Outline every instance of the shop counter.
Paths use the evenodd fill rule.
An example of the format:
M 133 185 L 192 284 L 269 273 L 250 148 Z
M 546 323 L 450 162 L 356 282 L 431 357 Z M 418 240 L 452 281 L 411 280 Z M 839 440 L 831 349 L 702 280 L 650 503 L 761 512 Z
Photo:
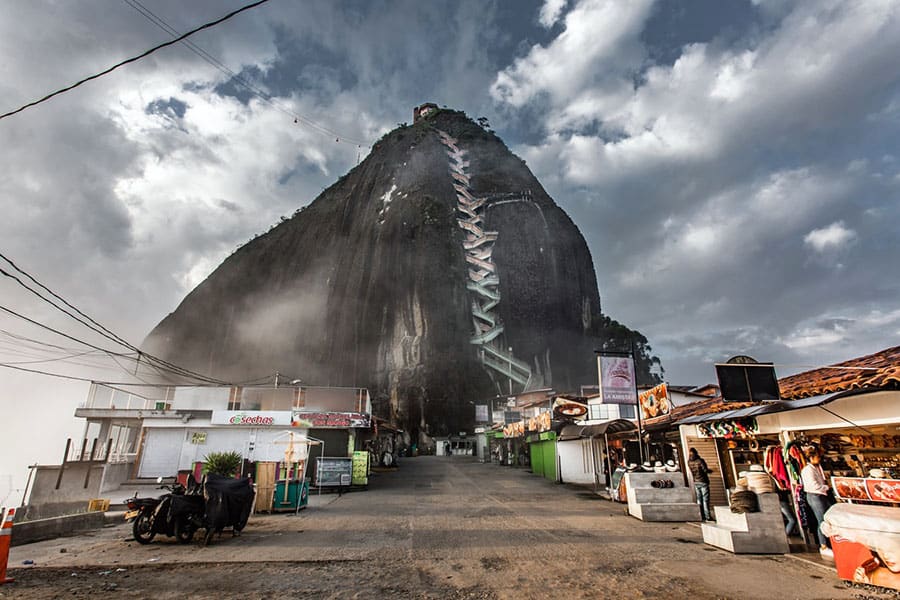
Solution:
M 878 506 L 840 503 L 831 507 L 825 515 L 822 531 L 831 539 L 837 572 L 840 579 L 900 590 L 900 508 L 889 506 Z

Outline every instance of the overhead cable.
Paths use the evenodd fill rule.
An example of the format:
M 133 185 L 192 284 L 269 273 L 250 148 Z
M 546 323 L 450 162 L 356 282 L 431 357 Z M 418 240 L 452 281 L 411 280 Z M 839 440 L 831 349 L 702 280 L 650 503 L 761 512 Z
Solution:
M 253 94 L 277 110 L 294 119 L 294 123 L 303 124 L 324 135 L 335 137 L 335 141 L 351 144 L 360 147 L 368 143 L 342 135 L 336 131 L 318 123 L 311 119 L 283 106 L 274 100 L 272 96 L 251 83 L 240 75 L 229 68 L 214 56 L 191 41 L 185 39 L 180 42 L 195 54 L 208 63 L 231 78 Z M 162 18 L 155 14 L 138 0 L 122 0 L 157 26 L 171 35 L 176 37 L 180 36 L 179 32 L 170 25 Z
M 229 13 L 218 19 L 202 25 L 174 39 L 151 48 L 143 53 L 122 61 L 98 73 L 82 79 L 69 86 L 56 90 L 37 100 L 28 103 L 16 109 L 0 115 L 0 120 L 9 117 L 41 103 L 45 102 L 54 97 L 108 74 L 121 67 L 145 58 L 159 50 L 177 43 L 198 32 L 215 26 L 235 16 L 240 13 L 265 3 L 270 0 L 258 0 Z
M 140 362 L 142 357 L 169 372 L 182 377 L 199 379 L 213 383 L 224 384 L 228 383 L 221 380 L 198 373 L 159 358 L 143 351 L 96 321 L 46 286 L 20 267 L 5 255 L 0 252 L 0 259 L 4 260 L 17 271 L 76 313 L 78 317 L 52 301 L 14 275 L 0 268 L 0 274 L 12 279 L 24 288 L 39 298 L 78 322 L 104 337 L 121 345 L 138 354 L 135 358 L 116 352 L 117 356 Z M 70 339 L 105 352 L 111 352 L 95 345 L 87 344 L 82 340 L 66 335 Z M 13 314 L 59 334 L 58 331 L 16 313 Z M 12 312 L 4 307 L 0 309 Z

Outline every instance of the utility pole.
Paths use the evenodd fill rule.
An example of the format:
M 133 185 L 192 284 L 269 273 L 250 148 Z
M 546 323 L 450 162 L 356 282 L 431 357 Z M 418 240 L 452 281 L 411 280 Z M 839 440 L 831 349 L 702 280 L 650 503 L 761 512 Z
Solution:
M 508 348 L 508 369 L 509 391 L 509 395 L 511 396 L 513 395 L 512 376 L 512 349 L 511 345 Z

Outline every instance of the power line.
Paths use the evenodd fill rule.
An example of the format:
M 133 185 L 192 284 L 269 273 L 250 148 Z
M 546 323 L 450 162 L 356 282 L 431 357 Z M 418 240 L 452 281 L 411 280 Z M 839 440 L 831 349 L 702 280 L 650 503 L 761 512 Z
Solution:
M 204 49 L 189 40 L 181 40 L 181 43 L 199 57 L 243 86 L 253 94 L 277 110 L 294 119 L 294 123 L 302 123 L 324 135 L 334 136 L 337 142 L 348 143 L 360 147 L 368 143 L 344 136 L 337 132 L 289 109 L 285 108 L 275 101 L 272 96 L 246 80 Z M 127 4 L 164 31 L 173 36 L 180 36 L 179 32 L 163 19 L 155 14 L 138 0 L 122 0 Z
M 138 55 L 122 61 L 98 73 L 82 79 L 69 86 L 57 90 L 37 100 L 33 101 L 7 113 L 0 115 L 0 119 L 9 117 L 61 94 L 67 92 L 88 82 L 102 77 L 123 66 L 140 60 L 163 48 L 173 45 L 200 31 L 213 27 L 245 11 L 269 1 L 270 0 L 257 0 L 225 15 L 217 20 L 206 23 L 174 39 L 156 46 Z
M 96 321 L 43 284 L 0 252 L 0 259 L 5 261 L 20 273 L 89 322 L 89 323 L 61 307 L 25 283 L 18 277 L 7 272 L 0 267 L 0 274 L 10 278 L 39 298 L 73 319 L 104 337 L 121 345 L 137 353 L 137 358 L 132 358 L 121 353 L 115 353 L 118 356 L 139 362 L 144 357 L 155 368 L 161 368 L 175 375 L 223 384 L 227 382 L 195 372 L 154 356 L 143 351 Z M 4 310 L 38 325 L 76 341 L 107 353 L 111 351 L 86 343 L 82 340 L 69 336 L 21 315 L 4 307 L 0 306 L 0 310 Z

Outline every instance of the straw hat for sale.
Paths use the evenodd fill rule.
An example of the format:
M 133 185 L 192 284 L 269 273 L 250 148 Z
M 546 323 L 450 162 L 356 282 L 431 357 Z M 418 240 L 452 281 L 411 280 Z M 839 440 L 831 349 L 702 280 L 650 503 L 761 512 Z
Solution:
M 749 471 L 754 472 L 765 472 L 765 470 L 763 466 L 758 464 L 751 464 L 749 467 Z
M 874 468 L 869 471 L 869 478 L 876 478 L 881 479 L 886 478 L 886 474 L 882 469 L 878 468 Z
M 677 472 L 679 469 L 678 465 L 676 464 L 674 460 L 670 459 L 666 461 L 665 466 L 665 470 L 668 472 Z
M 653 467 L 651 463 L 648 461 L 644 461 L 641 466 L 642 466 L 642 469 L 646 471 L 651 472 L 653 471 Z
M 638 469 L 638 465 L 635 463 L 629 463 L 626 468 L 627 471 L 632 472 Z
M 660 461 L 655 461 L 653 469 L 655 473 L 663 473 L 665 472 L 665 468 L 662 462 Z

